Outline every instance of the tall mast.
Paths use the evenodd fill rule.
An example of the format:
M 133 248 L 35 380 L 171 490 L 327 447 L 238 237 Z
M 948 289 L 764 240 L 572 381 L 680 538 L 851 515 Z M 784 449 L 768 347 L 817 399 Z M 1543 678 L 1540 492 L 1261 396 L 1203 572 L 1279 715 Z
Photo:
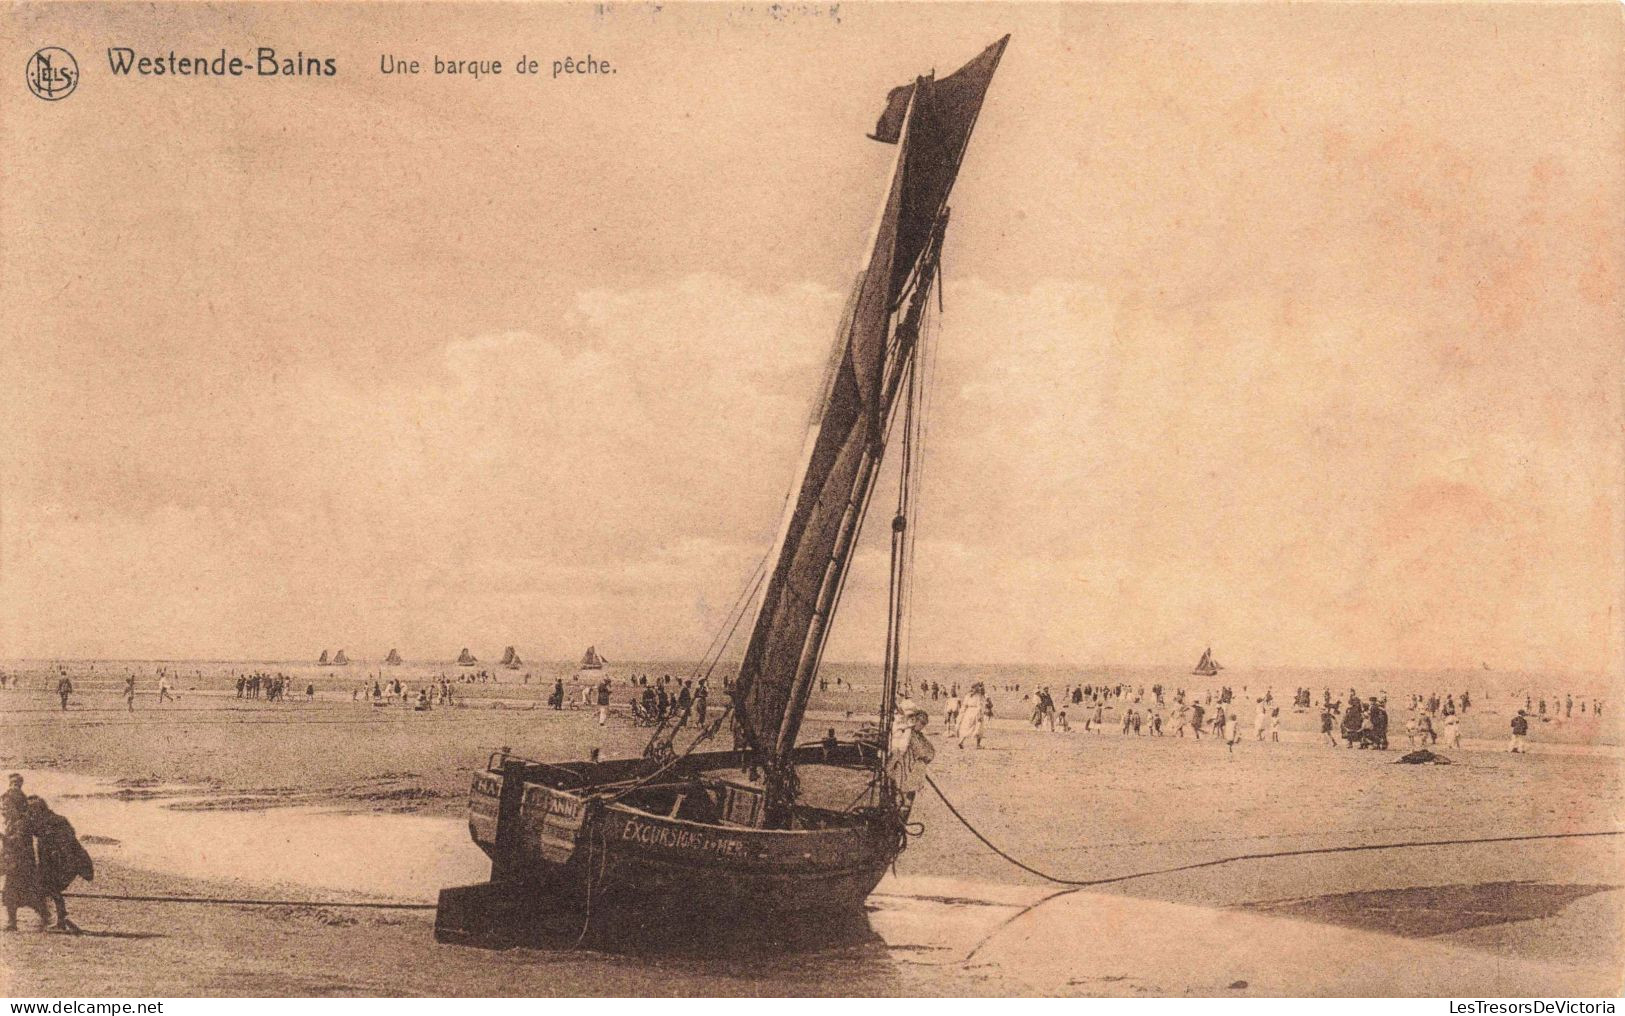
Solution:
M 921 321 L 938 274 L 941 248 L 948 220 L 948 210 L 944 209 L 921 264 L 918 282 L 902 325 L 898 329 L 899 343 L 906 341 L 909 345 L 898 355 L 907 357 L 900 370 L 906 371 L 906 394 L 904 400 L 902 449 L 899 474 L 898 501 L 891 528 L 887 631 L 880 715 L 883 761 L 889 757 L 890 741 L 901 674 L 902 642 L 910 578 L 908 552 L 910 538 L 908 528 L 914 505 L 916 438 L 918 422 L 921 356 L 919 350 Z

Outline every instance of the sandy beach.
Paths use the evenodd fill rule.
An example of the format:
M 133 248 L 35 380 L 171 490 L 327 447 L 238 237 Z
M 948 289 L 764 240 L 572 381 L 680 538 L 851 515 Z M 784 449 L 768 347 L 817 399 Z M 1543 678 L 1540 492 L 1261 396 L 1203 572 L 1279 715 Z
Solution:
M 201 680 L 161 708 L 145 693 L 130 713 L 110 680 L 83 672 L 69 711 L 38 686 L 0 697 L 0 764 L 68 782 L 53 804 L 74 822 L 100 867 L 86 893 L 312 901 L 310 906 L 203 906 L 73 899 L 71 912 L 92 935 L 76 939 L 21 931 L 0 943 L 7 992 L 17 994 L 767 994 L 1107 994 L 1327 993 L 1332 994 L 1616 994 L 1625 938 L 1624 842 L 1609 836 L 1344 852 L 1245 861 L 1122 882 L 1042 900 L 1063 888 L 1021 871 L 990 851 L 927 789 L 914 811 L 923 826 L 871 902 L 873 937 L 755 963 L 690 957 L 488 952 L 433 943 L 430 912 L 349 910 L 320 901 L 432 902 L 439 878 L 479 879 L 483 860 L 460 828 L 468 780 L 499 747 L 537 758 L 636 755 L 648 734 L 619 712 L 601 729 L 586 711 L 545 709 L 540 684 L 459 686 L 461 705 L 424 712 L 354 700 L 330 683 L 313 701 L 251 702 Z M 1310 715 L 1294 715 L 1281 742 L 1243 740 L 1232 753 L 1216 740 L 1039 730 L 1012 714 L 1021 694 L 1013 692 L 980 752 L 939 735 L 933 777 L 965 819 L 1025 864 L 1066 879 L 1110 878 L 1240 855 L 1428 841 L 1613 832 L 1622 828 L 1619 750 L 1595 743 L 1578 724 L 1536 734 L 1530 755 L 1504 753 L 1497 710 L 1482 709 L 1451 766 L 1391 765 L 1401 752 L 1354 751 L 1314 743 Z M 814 701 L 807 729 L 852 729 L 861 694 L 831 692 Z M 330 871 L 314 847 L 339 815 L 358 872 Z M 254 837 L 254 816 L 300 817 L 252 852 L 230 857 L 230 836 Z M 416 847 L 391 819 L 433 831 L 432 845 Z M 215 844 L 225 856 L 199 860 Z

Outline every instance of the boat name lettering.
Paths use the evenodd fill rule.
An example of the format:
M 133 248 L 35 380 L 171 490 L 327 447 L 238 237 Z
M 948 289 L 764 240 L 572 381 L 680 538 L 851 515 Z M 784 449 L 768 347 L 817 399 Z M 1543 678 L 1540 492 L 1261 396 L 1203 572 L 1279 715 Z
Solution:
M 745 851 L 744 843 L 738 839 L 715 836 L 702 830 L 693 830 L 663 826 L 654 826 L 635 821 L 628 821 L 623 828 L 622 838 L 644 844 L 655 845 L 708 853 L 715 853 L 725 857 L 742 856 Z

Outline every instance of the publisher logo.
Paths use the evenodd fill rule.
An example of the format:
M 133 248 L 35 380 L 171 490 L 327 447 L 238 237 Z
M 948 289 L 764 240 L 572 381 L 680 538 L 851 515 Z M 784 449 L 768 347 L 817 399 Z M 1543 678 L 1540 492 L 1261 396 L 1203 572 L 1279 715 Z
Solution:
M 30 91 L 41 100 L 56 101 L 65 98 L 76 89 L 79 78 L 79 68 L 73 55 L 60 47 L 49 46 L 40 49 L 31 56 L 27 64 L 26 79 Z

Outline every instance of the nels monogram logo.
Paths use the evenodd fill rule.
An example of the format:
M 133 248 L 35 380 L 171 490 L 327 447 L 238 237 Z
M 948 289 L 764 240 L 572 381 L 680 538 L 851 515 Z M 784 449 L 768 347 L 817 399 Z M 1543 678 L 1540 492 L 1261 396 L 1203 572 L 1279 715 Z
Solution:
M 76 89 L 79 78 L 79 69 L 73 55 L 60 47 L 49 46 L 40 49 L 31 56 L 27 64 L 26 77 L 28 86 L 35 96 L 47 101 L 57 101 L 67 97 Z

